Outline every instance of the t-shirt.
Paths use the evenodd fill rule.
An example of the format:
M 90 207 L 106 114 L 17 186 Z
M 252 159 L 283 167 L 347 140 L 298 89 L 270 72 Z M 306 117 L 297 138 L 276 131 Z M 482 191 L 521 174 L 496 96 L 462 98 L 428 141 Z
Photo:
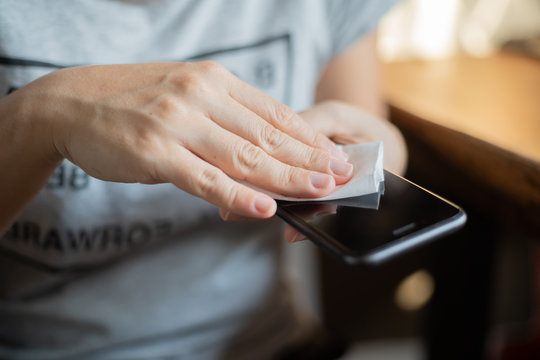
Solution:
M 276 220 L 247 223 L 228 223 L 221 221 L 215 207 L 168 184 L 150 185 L 104 182 L 91 177 L 68 160 L 64 160 L 41 191 L 25 209 L 0 241 L 0 359 L 7 359 L 265 359 L 298 337 L 300 325 L 292 304 L 280 263 L 281 228 Z M 280 1 L 250 0 L 5 0 L 0 3 L 0 94 L 4 96 L 37 78 L 60 68 L 80 65 L 172 61 L 195 61 L 211 59 L 221 63 L 237 76 L 299 111 L 312 105 L 315 85 L 326 63 L 374 26 L 393 1 L 367 0 L 286 0 Z

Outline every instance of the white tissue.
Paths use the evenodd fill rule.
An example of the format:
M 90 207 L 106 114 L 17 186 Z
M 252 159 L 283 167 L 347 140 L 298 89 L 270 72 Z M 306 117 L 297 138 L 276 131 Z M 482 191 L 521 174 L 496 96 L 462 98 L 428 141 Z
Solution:
M 353 177 L 347 183 L 336 186 L 336 190 L 332 194 L 319 198 L 301 198 L 289 197 L 261 189 L 251 184 L 244 182 L 244 184 L 256 190 L 267 194 L 277 200 L 298 201 L 306 202 L 307 201 L 321 201 L 355 197 L 378 192 L 380 182 L 384 181 L 383 162 L 383 146 L 382 142 L 367 143 L 339 146 L 343 151 L 349 155 L 348 161 L 353 164 Z

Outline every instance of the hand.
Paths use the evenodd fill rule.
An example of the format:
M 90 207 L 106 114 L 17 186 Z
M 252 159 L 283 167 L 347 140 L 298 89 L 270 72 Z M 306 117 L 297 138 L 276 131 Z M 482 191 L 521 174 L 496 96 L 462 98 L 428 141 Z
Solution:
M 403 138 L 399 130 L 392 124 L 386 120 L 374 116 L 363 111 L 357 107 L 350 105 L 346 103 L 332 100 L 322 102 L 307 110 L 300 113 L 303 119 L 316 129 L 337 143 L 344 144 L 350 144 L 373 141 L 382 141 L 384 145 L 384 168 L 392 171 L 398 174 L 403 174 L 405 170 L 407 162 L 407 149 Z
M 356 107 L 340 101 L 331 100 L 322 102 L 299 114 L 307 123 L 337 143 L 344 144 L 351 144 L 372 141 L 384 141 L 384 167 L 398 174 L 404 174 L 407 161 L 407 150 L 403 137 L 396 127 L 387 121 L 369 114 Z M 246 217 L 221 208 L 220 214 L 223 219 L 233 221 L 246 220 Z M 293 230 L 287 230 L 286 237 L 292 239 L 292 235 L 288 234 Z
M 49 135 L 51 139 L 51 151 L 75 163 L 90 175 L 106 181 L 137 182 L 148 184 L 169 182 L 226 210 L 244 216 L 255 218 L 268 218 L 274 214 L 276 205 L 273 199 L 236 182 L 234 178 L 245 180 L 263 188 L 286 195 L 301 197 L 322 197 L 332 192 L 336 184 L 347 182 L 352 175 L 352 166 L 344 161 L 345 157 L 329 139 L 311 127 L 287 107 L 238 79 L 218 64 L 211 62 L 194 63 L 172 63 L 96 66 L 64 69 L 50 74 L 15 92 L 33 101 L 26 104 L 32 107 L 44 126 L 43 136 Z

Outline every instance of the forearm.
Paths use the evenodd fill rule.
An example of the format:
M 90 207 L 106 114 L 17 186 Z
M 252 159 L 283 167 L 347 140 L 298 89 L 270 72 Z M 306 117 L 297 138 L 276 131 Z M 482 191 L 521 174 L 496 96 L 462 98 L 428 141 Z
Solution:
M 400 132 L 393 124 L 386 120 L 387 113 L 385 103 L 380 89 L 379 62 L 376 51 L 376 35 L 373 33 L 366 36 L 344 53 L 338 56 L 330 62 L 321 77 L 317 89 L 315 111 L 306 111 L 313 123 L 320 130 L 335 141 L 341 143 L 351 143 L 363 141 L 383 141 L 385 150 L 385 156 L 384 167 L 398 173 L 404 173 L 407 161 L 407 149 L 403 138 Z M 361 109 L 375 116 L 369 116 L 356 109 Z
M 380 82 L 380 61 L 376 51 L 376 34 L 374 33 L 365 36 L 361 41 L 352 46 L 349 50 L 335 58 L 326 68 L 322 75 L 318 86 L 316 90 L 316 103 L 331 100 L 337 100 L 359 107 L 372 114 L 385 119 L 387 115 L 387 108 L 383 98 Z
M 10 95 L 0 99 L 0 169 L 2 169 L 0 180 L 0 236 L 7 230 L 17 215 L 25 206 L 38 193 L 61 160 L 60 156 L 53 151 L 52 140 L 48 137 L 49 131 L 43 119 L 39 119 L 34 110 L 36 106 L 25 99 L 25 95 L 15 92 Z M 36 105 L 39 99 L 32 99 Z

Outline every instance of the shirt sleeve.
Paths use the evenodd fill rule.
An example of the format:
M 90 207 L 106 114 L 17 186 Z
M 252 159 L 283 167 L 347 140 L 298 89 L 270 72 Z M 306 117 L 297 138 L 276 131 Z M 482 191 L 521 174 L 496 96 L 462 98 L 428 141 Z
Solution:
M 331 43 L 330 48 L 333 56 L 342 52 L 345 50 L 363 35 L 375 28 L 381 18 L 398 0 L 326 0 L 326 19 Z

